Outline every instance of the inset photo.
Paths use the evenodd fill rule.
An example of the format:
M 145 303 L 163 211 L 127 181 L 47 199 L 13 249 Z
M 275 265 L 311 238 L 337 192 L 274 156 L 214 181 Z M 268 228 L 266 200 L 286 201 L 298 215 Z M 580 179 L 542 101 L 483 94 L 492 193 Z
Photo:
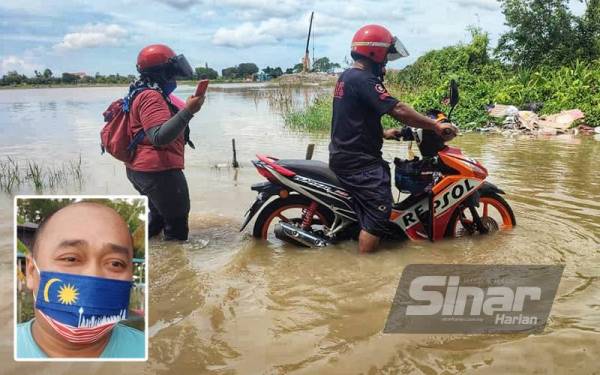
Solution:
M 147 215 L 147 198 L 143 196 L 17 196 L 14 201 L 15 233 L 15 254 L 14 313 L 15 319 L 14 356 L 17 361 L 142 361 L 147 360 L 148 333 L 147 316 L 148 286 Z

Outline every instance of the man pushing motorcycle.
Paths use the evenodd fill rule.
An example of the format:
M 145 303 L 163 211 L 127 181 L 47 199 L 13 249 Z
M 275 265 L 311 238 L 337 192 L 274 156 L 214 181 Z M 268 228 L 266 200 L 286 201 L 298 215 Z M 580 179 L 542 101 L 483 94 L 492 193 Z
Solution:
M 434 120 L 418 113 L 414 109 L 390 95 L 383 84 L 386 63 L 409 55 L 402 43 L 385 28 L 378 25 L 368 25 L 359 29 L 354 36 L 351 47 L 351 55 L 355 64 L 340 75 L 334 93 L 329 165 L 338 178 L 343 187 L 350 193 L 361 229 L 359 236 L 359 251 L 362 253 L 375 251 L 382 237 L 387 231 L 393 200 L 390 179 L 390 171 L 388 163 L 382 158 L 383 139 L 395 139 L 401 134 L 399 129 L 382 130 L 381 117 L 386 114 L 403 123 L 413 127 L 434 131 L 446 141 L 453 139 L 458 133 L 458 129 L 452 124 Z

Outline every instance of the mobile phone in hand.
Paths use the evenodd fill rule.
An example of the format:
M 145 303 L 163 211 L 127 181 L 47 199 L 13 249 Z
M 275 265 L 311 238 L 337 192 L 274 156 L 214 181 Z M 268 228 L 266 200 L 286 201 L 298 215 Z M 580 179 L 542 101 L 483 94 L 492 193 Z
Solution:
M 207 90 L 208 84 L 209 84 L 209 80 L 205 80 L 200 80 L 197 86 L 194 96 L 204 96 Z

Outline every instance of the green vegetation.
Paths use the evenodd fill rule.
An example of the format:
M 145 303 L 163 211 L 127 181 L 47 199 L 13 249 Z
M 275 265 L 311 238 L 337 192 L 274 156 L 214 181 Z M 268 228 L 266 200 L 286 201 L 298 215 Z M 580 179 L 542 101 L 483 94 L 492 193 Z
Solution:
M 335 68 L 339 68 L 342 66 L 338 63 L 334 63 L 330 61 L 328 57 L 321 57 L 323 58 L 316 59 L 313 63 L 312 70 L 315 72 L 324 72 L 328 73 L 333 71 Z
M 127 75 L 113 74 L 105 76 L 97 72 L 94 76 L 90 76 L 83 72 L 75 73 L 64 72 L 58 77 L 49 69 L 45 69 L 41 72 L 36 70 L 33 77 L 29 77 L 16 71 L 9 71 L 0 78 L 0 88 L 23 87 L 84 86 L 125 86 L 139 78 L 134 75 Z M 256 79 L 259 72 L 258 66 L 253 63 L 242 63 L 236 66 L 223 69 L 220 77 L 218 72 L 207 64 L 202 67 L 195 67 L 193 77 L 189 80 L 182 80 L 181 83 L 193 83 L 203 79 L 208 79 L 214 82 L 242 82 Z M 329 72 L 340 65 L 329 61 L 326 56 L 315 61 L 313 71 L 322 72 Z M 268 66 L 261 70 L 267 79 L 276 78 L 281 76 L 285 73 L 281 67 L 272 67 Z M 302 64 L 298 64 L 294 67 L 286 69 L 285 74 L 297 73 L 302 71 Z
M 254 74 L 258 73 L 259 70 L 256 64 L 252 63 L 242 63 L 236 66 L 222 69 L 222 77 L 225 79 L 251 79 Z
M 502 5 L 510 31 L 501 38 L 495 57 L 491 55 L 488 35 L 478 29 L 471 29 L 472 38 L 470 42 L 432 51 L 419 58 L 415 63 L 399 71 L 390 71 L 386 76 L 387 87 L 394 96 L 411 105 L 421 112 L 431 108 L 447 109 L 441 102 L 447 94 L 450 79 L 456 79 L 460 87 L 460 103 L 453 115 L 453 121 L 462 129 L 472 129 L 486 125 L 491 119 L 487 116 L 486 106 L 498 103 L 522 107 L 532 103 L 544 103 L 540 114 L 548 114 L 579 107 L 586 115 L 585 123 L 592 126 L 600 126 L 600 49 L 593 50 L 600 45 L 600 0 L 589 0 L 586 14 L 577 18 L 565 8 L 562 13 L 557 11 L 567 3 L 562 0 L 505 0 Z M 331 119 L 331 95 L 317 98 L 311 107 L 285 114 L 286 123 L 290 126 L 313 130 L 329 128 Z M 532 18 L 537 22 L 551 23 L 553 31 L 530 33 Z M 569 35 L 573 42 L 572 59 L 566 49 L 566 42 L 554 43 L 555 35 Z M 398 125 L 386 115 L 383 122 L 386 127 Z M 532 53 L 527 45 L 539 46 L 539 53 Z M 551 63 L 545 60 L 543 56 L 554 56 Z M 589 45 L 590 49 L 584 49 L 581 45 Z
M 0 87 L 5 86 L 38 86 L 83 85 L 126 85 L 137 78 L 133 75 L 125 75 L 113 74 L 106 76 L 97 73 L 93 76 L 89 76 L 84 73 L 64 73 L 59 77 L 55 77 L 50 69 L 45 69 L 43 72 L 35 71 L 33 77 L 28 77 L 15 71 L 10 71 L 0 78 Z
M 503 0 L 502 5 L 503 12 L 510 30 L 500 38 L 498 45 L 495 51 L 497 55 L 505 61 L 520 67 L 533 68 L 540 66 L 547 66 L 558 67 L 572 64 L 574 60 L 592 61 L 600 58 L 600 0 L 585 0 L 587 7 L 585 13 L 581 16 L 577 16 L 570 12 L 568 1 L 562 0 Z
M 218 78 L 218 72 L 215 70 L 211 68 L 207 65 L 204 67 L 196 67 L 195 70 L 195 78 L 200 80 L 205 79 L 214 80 Z
M 488 56 L 488 39 L 486 34 L 473 29 L 473 41 L 469 44 L 450 47 L 430 52 L 418 59 L 416 63 L 400 71 L 392 72 L 387 79 L 391 82 L 390 88 L 393 94 L 415 107 L 419 111 L 425 111 L 430 108 L 442 108 L 440 101 L 446 95 L 449 79 L 456 79 L 461 89 L 461 99 L 453 119 L 461 128 L 474 128 L 484 125 L 490 120 L 487 115 L 486 106 L 497 103 L 514 105 L 520 107 L 533 103 L 543 103 L 541 114 L 555 113 L 565 109 L 578 108 L 586 113 L 588 125 L 600 126 L 600 60 L 589 61 L 577 60 L 569 64 L 557 68 L 544 65 L 532 68 L 510 66 Z
M 80 186 L 83 184 L 84 176 L 82 170 L 82 161 L 81 156 L 77 159 L 73 160 L 57 165 L 51 165 L 45 166 L 36 161 L 30 160 L 19 162 L 9 156 L 0 161 L 0 190 L 6 193 L 10 193 L 26 184 L 31 184 L 36 193 L 42 193 L 47 189 L 53 191 L 60 187 L 75 183 Z
M 331 123 L 332 111 L 331 107 L 332 103 L 332 97 L 329 95 L 322 95 L 315 98 L 312 104 L 300 110 L 294 110 L 284 113 L 284 118 L 287 125 L 291 127 L 299 130 L 320 131 L 329 129 Z
M 261 70 L 268 76 L 274 78 L 276 78 L 284 74 L 281 68 L 280 67 L 272 68 L 269 66 Z

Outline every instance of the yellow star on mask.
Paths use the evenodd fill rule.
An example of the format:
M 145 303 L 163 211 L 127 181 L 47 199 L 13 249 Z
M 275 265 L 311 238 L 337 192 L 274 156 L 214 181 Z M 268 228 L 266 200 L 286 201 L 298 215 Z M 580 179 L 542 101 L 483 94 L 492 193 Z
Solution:
M 59 290 L 58 293 L 58 298 L 60 303 L 69 305 L 74 304 L 77 300 L 79 292 L 78 291 L 75 287 L 69 284 L 63 284 Z

